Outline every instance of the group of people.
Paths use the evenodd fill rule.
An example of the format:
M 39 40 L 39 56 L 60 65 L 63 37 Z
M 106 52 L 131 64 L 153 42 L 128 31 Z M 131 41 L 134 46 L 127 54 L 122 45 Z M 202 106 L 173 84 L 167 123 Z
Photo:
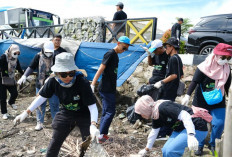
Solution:
M 207 123 L 211 123 L 212 129 L 209 144 L 209 148 L 214 155 L 215 151 L 215 138 L 221 138 L 224 129 L 225 113 L 225 96 L 228 92 L 230 86 L 231 80 L 230 64 L 232 63 L 232 46 L 224 43 L 220 43 L 215 47 L 213 51 L 202 63 L 198 65 L 186 95 L 185 95 L 180 104 L 174 103 L 177 93 L 179 82 L 183 75 L 183 65 L 177 53 L 172 53 L 178 50 L 178 45 L 173 44 L 171 41 L 178 43 L 178 39 L 171 37 L 166 43 L 162 44 L 162 41 L 158 40 L 152 41 L 150 49 L 143 47 L 148 54 L 148 65 L 154 65 L 153 75 L 149 80 L 149 84 L 154 84 L 154 87 L 158 88 L 162 88 L 161 93 L 160 100 L 154 101 L 150 96 L 146 95 L 138 99 L 135 105 L 135 112 L 146 119 L 152 119 L 152 129 L 148 137 L 146 147 L 138 153 L 144 157 L 152 147 L 160 132 L 165 134 L 167 129 L 172 129 L 172 133 L 162 149 L 163 155 L 164 157 L 171 156 L 181 156 L 184 152 L 185 147 L 196 150 L 194 154 L 199 156 L 203 154 L 204 142 L 208 132 Z M 207 93 L 215 90 L 221 94 L 221 99 L 212 103 L 207 100 L 205 93 Z M 191 107 L 186 107 L 189 103 L 191 95 L 195 89 L 195 93 Z M 163 47 L 166 46 L 166 53 Z
M 24 73 L 21 69 L 17 57 L 20 53 L 19 46 L 13 43 L 2 57 L 5 57 L 5 60 L 1 62 L 1 74 L 6 77 L 14 79 L 14 86 L 2 85 L 5 93 L 7 88 L 11 95 L 9 103 L 12 107 L 16 106 L 15 101 L 17 97 L 17 87 L 14 75 L 16 68 L 23 76 L 18 80 L 17 84 L 23 84 L 32 72 L 37 69 L 36 90 L 36 97 L 29 107 L 14 119 L 14 125 L 16 125 L 24 120 L 32 112 L 36 110 L 37 125 L 34 129 L 38 131 L 44 128 L 43 127 L 44 118 L 46 103 L 47 99 L 48 99 L 53 121 L 52 120 L 53 135 L 47 150 L 47 157 L 58 156 L 60 148 L 66 138 L 75 126 L 79 127 L 83 142 L 89 135 L 97 142 L 102 143 L 109 139 L 108 133 L 110 125 L 115 114 L 115 108 L 116 98 L 115 98 L 118 63 L 119 61 L 118 54 L 122 53 L 127 50 L 130 45 L 130 39 L 125 36 L 119 37 L 117 44 L 113 49 L 108 51 L 104 56 L 101 64 L 91 84 L 89 82 L 75 64 L 74 57 L 71 53 L 65 52 L 66 50 L 60 47 L 62 37 L 60 35 L 56 35 L 51 41 L 45 42 L 40 52 L 36 54 L 31 63 Z M 98 87 L 102 98 L 103 108 L 100 123 L 100 130 L 97 129 L 98 125 L 98 111 L 94 94 L 94 88 L 97 81 L 102 73 L 102 79 Z M 1 104 L 3 116 L 4 120 L 8 118 L 4 118 L 6 113 L 6 104 L 2 103 L 2 102 L 6 102 L 6 94 L 4 100 L 1 93 Z M 15 95 L 12 94 L 11 89 L 12 87 L 15 91 Z
M 53 136 L 48 147 L 47 154 L 48 157 L 58 156 L 60 148 L 66 138 L 75 126 L 79 127 L 83 142 L 90 135 L 95 142 L 103 143 L 109 139 L 109 128 L 115 114 L 116 96 L 116 84 L 119 59 L 118 54 L 125 52 L 131 46 L 129 37 L 123 36 L 119 37 L 116 46 L 104 54 L 102 62 L 91 83 L 91 85 L 75 64 L 73 55 L 60 46 L 62 38 L 61 35 L 56 35 L 51 41 L 44 43 L 43 47 L 40 52 L 36 54 L 28 68 L 23 73 L 18 58 L 20 51 L 19 46 L 15 44 L 11 45 L 0 58 L 1 79 L 0 84 L 0 94 L 1 110 L 4 120 L 8 118 L 6 101 L 7 97 L 7 89 L 11 95 L 8 103 L 13 109 L 17 109 L 15 102 L 17 95 L 17 84 L 25 83 L 26 79 L 37 68 L 36 91 L 37 96 L 28 108 L 14 119 L 15 125 L 23 121 L 32 112 L 36 110 L 37 125 L 34 130 L 39 130 L 43 129 L 46 102 L 48 98 L 52 119 Z M 179 39 L 172 37 L 165 43 L 158 39 L 151 42 L 150 48 L 142 47 L 147 52 L 148 60 L 148 64 L 154 67 L 152 76 L 149 80 L 149 84 L 153 84 L 156 89 L 161 89 L 159 100 L 153 100 L 151 96 L 145 95 L 138 99 L 135 105 L 135 112 L 146 119 L 152 119 L 152 128 L 147 140 L 146 147 L 138 152 L 143 157 L 150 151 L 156 140 L 159 134 L 170 135 L 162 150 L 164 157 L 178 157 L 183 155 L 185 147 L 189 147 L 190 150 L 195 150 L 196 155 L 203 155 L 204 141 L 208 132 L 207 123 L 212 123 L 212 129 L 209 147 L 213 154 L 215 149 L 215 139 L 221 137 L 224 128 L 225 112 L 225 94 L 228 94 L 231 80 L 231 75 L 229 63 L 232 63 L 232 46 L 221 43 L 216 46 L 211 54 L 197 67 L 192 81 L 186 94 L 182 100 L 181 104 L 175 103 L 180 80 L 183 76 L 183 64 L 178 54 L 179 48 Z M 97 81 L 102 74 L 102 77 L 97 88 L 102 98 L 102 112 L 98 130 L 98 111 L 94 94 Z M 205 92 L 209 92 L 217 89 L 222 94 L 222 99 L 215 104 L 209 104 L 204 95 Z M 23 75 L 17 82 L 14 78 L 16 69 Z M 3 80 L 7 77 L 13 80 L 13 85 L 6 85 Z M 195 93 L 193 100 L 192 107 L 187 107 L 194 89 Z M 116 6 L 120 8 L 120 3 Z

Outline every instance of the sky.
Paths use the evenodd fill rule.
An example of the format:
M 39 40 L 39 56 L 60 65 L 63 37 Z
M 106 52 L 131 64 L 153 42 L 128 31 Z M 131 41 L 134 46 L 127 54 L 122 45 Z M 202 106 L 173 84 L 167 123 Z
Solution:
M 119 0 L 124 3 L 124 10 L 127 14 L 129 18 L 133 18 L 158 17 L 158 29 L 165 31 L 171 28 L 176 21 L 176 17 L 189 18 L 192 24 L 195 24 L 199 21 L 200 17 L 211 15 L 218 14 L 232 13 L 232 9 L 231 8 L 232 4 L 232 0 L 161 0 Z M 116 10 L 116 4 L 120 1 L 104 0 L 36 0 L 0 0 L 0 8 L 5 6 L 18 7 L 27 7 L 41 10 L 50 12 L 59 15 L 61 19 L 70 18 L 84 17 L 93 16 L 103 16 L 106 20 L 111 21 Z

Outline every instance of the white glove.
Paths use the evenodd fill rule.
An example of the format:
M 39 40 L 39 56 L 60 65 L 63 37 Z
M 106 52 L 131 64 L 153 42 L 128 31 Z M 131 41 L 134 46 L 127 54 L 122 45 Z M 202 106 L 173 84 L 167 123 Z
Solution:
M 187 106 L 190 100 L 190 96 L 186 94 L 185 95 L 183 99 L 182 98 L 181 104 Z
M 93 94 L 94 92 L 95 86 L 91 84 L 91 86 L 90 84 Z
M 145 155 L 149 152 L 145 149 L 143 149 L 139 151 L 138 155 L 142 156 L 140 157 L 145 157 Z
M 197 150 L 198 148 L 199 143 L 197 139 L 196 139 L 194 135 L 188 135 L 187 143 L 188 143 L 189 150 Z
M 26 76 L 24 75 L 18 80 L 17 84 L 21 85 L 23 82 L 23 85 L 26 81 Z
M 96 142 L 99 143 L 98 136 L 99 138 L 100 132 L 95 125 L 91 124 L 90 126 L 90 130 L 91 138 L 92 140 L 96 139 Z
M 14 124 L 15 125 L 16 125 L 24 120 L 28 115 L 27 111 L 24 111 L 24 112 L 17 116 L 16 117 L 13 122 Z
M 151 56 L 151 54 L 148 49 L 147 47 L 143 47 L 141 44 L 140 47 L 144 49 L 147 53 L 148 56 Z
M 162 85 L 161 81 L 159 81 L 155 83 L 154 86 L 155 88 L 159 89 Z

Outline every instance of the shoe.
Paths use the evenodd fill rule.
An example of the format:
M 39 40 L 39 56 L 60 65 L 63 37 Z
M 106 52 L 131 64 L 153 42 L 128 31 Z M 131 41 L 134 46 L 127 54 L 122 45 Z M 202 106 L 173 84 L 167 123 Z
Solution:
M 17 106 L 14 104 L 9 105 L 15 110 L 17 110 Z
M 105 141 L 109 139 L 109 136 L 104 134 L 102 138 L 99 138 L 99 143 L 101 144 L 105 142 Z
M 4 116 L 2 118 L 5 120 L 7 120 L 9 115 L 7 113 L 2 115 Z
M 198 150 L 193 153 L 197 156 L 202 156 L 203 154 L 203 147 L 198 147 Z
M 39 131 L 43 129 L 43 123 L 39 122 L 37 122 L 37 124 L 35 128 L 36 131 Z
M 208 147 L 210 150 L 213 156 L 215 156 L 215 147 L 214 147 L 210 145 Z

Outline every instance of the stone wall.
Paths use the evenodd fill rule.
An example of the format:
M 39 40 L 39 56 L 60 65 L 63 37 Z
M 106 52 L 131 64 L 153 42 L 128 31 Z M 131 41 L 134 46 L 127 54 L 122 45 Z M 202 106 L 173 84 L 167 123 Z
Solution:
M 64 38 L 70 39 L 74 39 L 79 41 L 94 42 L 102 42 L 103 40 L 103 27 L 104 21 L 105 21 L 103 17 L 88 17 L 84 18 L 84 17 L 82 18 L 78 18 L 64 19 L 64 24 L 63 29 L 61 33 Z

